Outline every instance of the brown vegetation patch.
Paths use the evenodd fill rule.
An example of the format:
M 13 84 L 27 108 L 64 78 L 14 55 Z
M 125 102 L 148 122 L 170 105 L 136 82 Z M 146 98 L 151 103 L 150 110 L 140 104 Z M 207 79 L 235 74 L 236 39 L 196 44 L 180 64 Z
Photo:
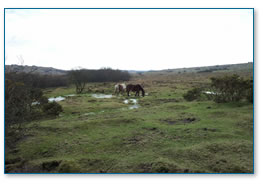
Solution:
M 171 125 L 178 124 L 189 124 L 197 121 L 198 119 L 194 117 L 186 117 L 188 118 L 174 119 L 173 118 L 161 119 L 160 121 L 167 123 Z
M 167 163 L 163 162 L 154 162 L 150 163 L 140 163 L 137 167 L 138 174 L 139 173 L 192 173 L 195 171 L 185 168 L 181 168 L 174 164 Z
M 206 128 L 201 128 L 201 130 L 205 131 L 216 132 L 219 130 L 215 128 L 208 128 L 204 127 Z
M 144 132 L 145 133 L 136 133 L 133 135 L 129 137 L 123 139 L 123 144 L 128 145 L 136 145 L 136 146 L 140 145 L 144 146 L 146 144 L 158 139 L 159 137 L 163 137 L 164 136 L 164 132 L 160 131 L 159 129 L 155 127 L 150 127 L 152 128 L 142 128 L 148 131 Z
M 167 106 L 169 109 L 178 110 L 183 110 L 191 108 L 190 107 L 182 105 L 178 105 L 175 104 Z
M 43 162 L 42 165 L 42 169 L 45 171 L 49 172 L 54 170 L 60 165 L 61 161 L 54 160 L 54 161 Z

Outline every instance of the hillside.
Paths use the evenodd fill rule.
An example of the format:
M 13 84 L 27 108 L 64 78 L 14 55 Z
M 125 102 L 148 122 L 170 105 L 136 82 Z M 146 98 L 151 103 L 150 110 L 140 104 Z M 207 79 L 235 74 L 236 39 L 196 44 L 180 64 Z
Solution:
M 167 73 L 165 72 L 172 73 L 193 73 L 199 73 L 216 72 L 225 72 L 242 71 L 249 71 L 253 70 L 253 62 L 249 62 L 247 63 L 233 64 L 221 65 L 207 66 L 197 67 L 183 68 L 169 69 L 161 70 L 157 70 L 147 71 L 150 73 Z
M 31 73 L 45 75 L 64 75 L 68 72 L 65 70 L 57 69 L 50 67 L 44 67 L 34 66 L 30 66 L 24 65 L 26 66 L 18 65 L 5 65 L 5 71 L 8 72 L 15 72 L 19 73 L 23 72 L 27 73 Z
M 170 69 L 160 70 L 132 70 L 128 70 L 129 73 L 133 74 L 154 73 L 179 73 L 177 74 L 184 73 L 197 73 L 218 72 L 223 72 L 244 71 L 252 71 L 253 69 L 253 63 L 251 62 L 247 62 L 249 63 L 233 64 L 222 65 L 208 66 L 199 67 L 183 68 Z M 64 75 L 68 72 L 65 70 L 57 69 L 50 67 L 29 66 L 25 65 L 26 66 L 16 65 L 5 65 L 5 70 L 8 72 L 23 72 L 27 73 L 31 72 L 32 73 L 36 73 L 44 75 Z

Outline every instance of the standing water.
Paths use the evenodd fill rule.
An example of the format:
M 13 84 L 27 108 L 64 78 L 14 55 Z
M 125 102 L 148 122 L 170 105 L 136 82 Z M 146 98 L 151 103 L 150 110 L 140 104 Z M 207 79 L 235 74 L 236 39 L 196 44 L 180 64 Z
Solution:
M 57 102 L 65 100 L 65 98 L 61 96 L 56 97 L 55 98 L 53 97 L 48 99 L 49 102 Z
M 139 106 L 136 99 L 128 99 L 130 100 L 127 99 L 123 101 L 126 105 L 127 103 L 128 105 L 129 101 L 133 103 L 133 105 L 129 106 L 129 109 L 135 109 L 139 108 Z
M 99 94 L 92 94 L 92 97 L 97 98 L 112 98 L 113 96 L 113 95 Z

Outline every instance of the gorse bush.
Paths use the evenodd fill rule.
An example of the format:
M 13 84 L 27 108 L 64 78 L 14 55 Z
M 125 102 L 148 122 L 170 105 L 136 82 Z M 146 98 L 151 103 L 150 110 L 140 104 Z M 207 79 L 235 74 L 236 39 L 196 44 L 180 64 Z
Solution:
M 53 116 L 58 116 L 60 112 L 64 111 L 63 110 L 61 105 L 56 102 L 52 102 L 50 103 L 44 104 L 42 107 L 43 112 L 48 115 Z
M 247 84 L 246 99 L 251 103 L 253 103 L 253 95 L 254 97 L 253 90 L 253 80 L 249 80 L 248 82 L 247 80 Z
M 6 81 L 5 79 L 5 121 L 6 125 L 23 122 L 24 121 L 30 119 L 30 107 L 32 103 L 32 101 L 30 98 L 30 93 L 23 83 L 19 82 L 15 82 L 11 80 L 7 79 Z
M 243 100 L 241 99 L 246 99 L 252 103 L 253 103 L 253 80 L 246 80 L 237 75 L 234 75 L 230 76 L 226 76 L 219 78 L 214 78 L 216 77 L 211 78 L 211 87 L 212 89 L 215 93 L 213 97 L 213 100 L 218 103 L 229 102 L 237 102 Z
M 194 88 L 190 90 L 185 94 L 183 96 L 185 100 L 190 101 L 196 100 L 200 98 L 201 96 L 201 88 Z
M 38 88 L 31 86 L 34 84 L 30 83 L 35 79 L 30 79 L 31 75 L 27 76 L 24 74 L 25 78 L 21 78 L 21 74 L 14 73 L 6 75 L 5 86 L 5 123 L 7 127 L 8 127 L 14 124 L 18 124 L 21 125 L 21 123 L 41 118 L 47 115 L 58 115 L 58 113 L 63 108 L 59 105 L 53 105 L 52 103 L 48 103 L 48 99 L 44 96 L 42 90 Z

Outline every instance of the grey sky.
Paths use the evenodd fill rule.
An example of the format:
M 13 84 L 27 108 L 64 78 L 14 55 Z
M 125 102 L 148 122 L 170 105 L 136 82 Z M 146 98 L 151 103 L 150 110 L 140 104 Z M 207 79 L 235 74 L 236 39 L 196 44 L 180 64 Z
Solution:
M 125 10 L 121 9 L 115 10 L 65 9 L 35 9 L 31 10 L 23 9 L 6 9 L 5 29 L 6 37 L 6 64 L 18 64 L 21 55 L 24 60 L 24 65 L 33 65 L 51 67 L 62 69 L 71 69 L 80 66 L 84 68 L 95 69 L 103 67 L 110 67 L 116 69 L 154 70 L 161 69 L 187 67 L 251 62 L 253 59 L 253 9 L 201 9 L 139 10 Z

